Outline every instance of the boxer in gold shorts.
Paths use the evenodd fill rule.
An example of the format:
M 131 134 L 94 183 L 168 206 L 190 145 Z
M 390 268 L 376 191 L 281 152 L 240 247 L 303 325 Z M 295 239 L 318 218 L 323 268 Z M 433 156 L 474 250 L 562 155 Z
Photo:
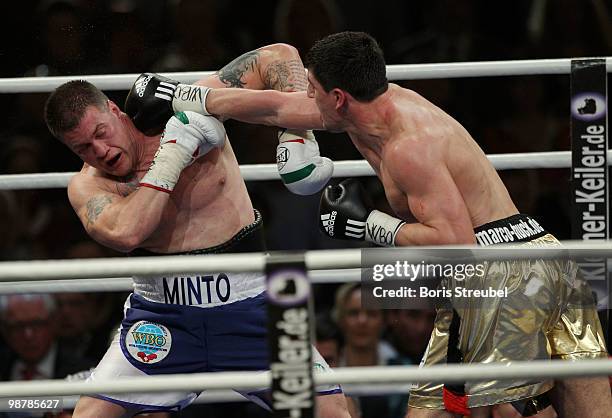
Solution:
M 319 224 L 321 231 L 330 238 L 365 241 L 381 246 L 397 247 L 483 244 L 538 240 L 547 244 L 558 243 L 529 218 L 522 217 L 498 174 L 477 142 L 459 122 L 416 91 L 388 82 L 383 51 L 374 38 L 364 32 L 343 32 L 330 35 L 316 42 L 306 56 L 308 88 L 305 93 L 285 93 L 239 89 L 213 89 L 208 91 L 202 112 L 253 123 L 279 126 L 290 129 L 323 129 L 335 132 L 346 132 L 357 149 L 370 165 L 381 182 L 392 213 L 377 210 L 368 203 L 364 192 L 352 178 L 327 187 L 321 197 Z M 605 352 L 595 311 L 592 307 L 572 308 L 574 298 L 580 299 L 588 288 L 577 285 L 574 265 L 550 262 L 487 263 L 485 281 L 472 280 L 469 285 L 476 291 L 481 285 L 511 288 L 507 300 L 476 300 L 461 304 L 454 303 L 455 311 L 441 311 L 425 361 L 426 365 L 445 361 L 488 362 L 556 358 L 601 357 Z M 423 385 L 413 392 L 407 418 L 445 418 L 467 411 L 474 417 L 487 417 L 492 409 L 510 407 L 496 405 L 506 402 L 524 402 L 526 398 L 546 392 L 552 386 L 550 382 L 518 382 L 510 387 L 496 381 L 453 388 Z M 562 393 L 562 401 L 554 406 L 562 417 L 600 418 L 612 410 L 612 400 L 607 378 L 563 379 L 555 384 L 555 392 Z
M 459 286 L 470 289 L 491 289 L 507 292 L 507 297 L 453 297 L 453 309 L 439 309 L 434 329 L 421 365 L 452 363 L 484 363 L 541 360 L 556 358 L 571 360 L 608 357 L 600 323 L 589 286 L 580 276 L 575 261 L 567 259 L 544 260 L 543 259 L 483 262 L 484 274 L 472 276 L 464 281 L 445 280 L 444 285 L 447 289 Z M 472 382 L 450 385 L 427 383 L 418 385 L 411 391 L 409 403 L 411 407 L 433 409 L 453 409 L 467 414 L 469 408 L 512 401 L 517 410 L 525 416 L 533 415 L 550 404 L 543 395 L 553 387 L 553 381 L 524 380 Z M 547 232 L 531 217 L 519 214 L 477 227 L 475 234 L 480 246 L 509 242 L 518 242 L 522 245 L 549 246 L 561 245 L 555 237 Z

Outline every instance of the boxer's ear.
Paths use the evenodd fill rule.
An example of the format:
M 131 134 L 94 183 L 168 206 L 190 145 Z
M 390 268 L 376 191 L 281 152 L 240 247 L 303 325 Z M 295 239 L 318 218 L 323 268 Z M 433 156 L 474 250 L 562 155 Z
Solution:
M 121 113 L 121 110 L 116 103 L 115 104 L 112 100 L 108 99 L 107 102 L 107 104 L 109 111 L 117 115 Z
M 338 88 L 334 88 L 330 93 L 332 94 L 335 100 L 335 110 L 339 110 L 347 105 L 348 93 Z

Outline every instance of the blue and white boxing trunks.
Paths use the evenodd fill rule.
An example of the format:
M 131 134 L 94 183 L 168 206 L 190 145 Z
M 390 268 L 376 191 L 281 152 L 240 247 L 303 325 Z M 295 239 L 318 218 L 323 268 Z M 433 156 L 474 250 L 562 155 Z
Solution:
M 88 381 L 99 381 L 127 377 L 151 375 L 229 371 L 261 371 L 269 369 L 267 343 L 267 312 L 264 275 L 251 273 L 237 274 L 218 272 L 195 275 L 178 275 L 174 277 L 134 277 L 135 292 L 125 301 L 125 315 L 118 333 Z M 98 395 L 97 397 L 121 405 L 131 413 L 181 410 L 198 396 L 198 392 L 167 392 L 157 393 Z M 244 228 L 231 239 L 222 245 L 185 254 L 201 254 L 262 251 L 264 247 L 261 215 L 257 212 L 255 222 Z M 258 404 L 267 408 L 265 387 L 254 391 L 239 393 Z M 320 354 L 313 347 L 313 364 L 315 369 L 331 370 Z M 319 394 L 341 393 L 341 389 L 337 386 L 317 387 Z M 145 255 L 144 250 L 139 250 L 133 255 Z

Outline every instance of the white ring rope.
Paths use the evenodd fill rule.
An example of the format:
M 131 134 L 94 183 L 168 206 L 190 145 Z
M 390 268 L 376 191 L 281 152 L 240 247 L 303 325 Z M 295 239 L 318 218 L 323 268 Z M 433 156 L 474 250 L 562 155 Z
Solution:
M 31 293 L 90 292 L 129 292 L 133 291 L 133 279 L 130 277 L 114 277 L 112 278 L 85 278 L 78 280 L 48 280 L 29 282 L 30 281 L 8 282 L 0 282 L 0 294 Z M 361 269 L 354 269 L 330 270 L 313 270 L 307 273 L 311 283 L 318 284 L 357 282 L 361 282 Z
M 27 282 L 29 281 L 9 282 L 0 283 L 0 295 L 5 294 L 16 294 L 21 293 L 25 294 L 40 293 L 59 293 L 82 292 L 129 292 L 133 291 L 133 280 L 129 277 L 119 277 L 115 278 L 103 278 L 75 280 L 62 280 Z
M 424 368 L 417 366 L 360 367 L 337 368 L 332 372 L 315 372 L 314 377 L 315 385 L 369 383 L 448 382 L 529 379 L 540 380 L 549 378 L 599 376 L 612 375 L 612 361 L 605 359 L 597 359 L 578 362 L 546 361 L 515 362 L 502 365 L 496 364 L 463 364 L 435 365 Z M 0 393 L 3 397 L 40 396 L 88 395 L 104 393 L 142 393 L 215 389 L 236 389 L 245 390 L 258 389 L 270 386 L 270 376 L 268 372 L 220 372 L 208 373 L 148 376 L 85 383 L 81 381 L 71 382 L 55 380 L 0 383 Z
M 30 281 L 68 279 L 118 277 L 132 275 L 148 276 L 181 273 L 185 274 L 216 271 L 231 272 L 263 272 L 268 258 L 265 253 L 244 253 L 242 254 L 222 254 L 198 256 L 167 256 L 145 257 L 54 260 L 10 261 L 0 263 L 0 282 L 9 282 L 19 280 Z M 376 258 L 377 263 L 393 264 L 398 260 L 415 263 L 449 260 L 456 262 L 495 260 L 531 259 L 602 258 L 612 257 L 612 241 L 587 242 L 583 241 L 565 241 L 563 246 L 549 247 L 498 245 L 491 247 L 482 247 L 474 245 L 426 247 L 408 247 L 391 251 L 386 248 L 369 248 L 369 255 Z M 317 250 L 303 252 L 307 270 L 361 268 L 362 249 L 340 249 L 338 250 Z M 285 255 L 279 252 L 274 255 Z M 451 253 L 452 250 L 461 252 Z
M 349 384 L 342 386 L 343 393 L 348 396 L 367 396 L 390 395 L 395 394 L 404 396 L 408 394 L 413 386 L 409 383 L 403 384 L 378 384 L 374 386 L 366 382 L 364 383 Z M 236 392 L 228 389 L 221 389 L 217 390 L 207 390 L 201 393 L 191 404 L 204 404 L 225 402 L 229 403 L 240 402 L 249 402 L 249 400 Z M 64 409 L 74 409 L 79 398 L 78 396 L 64 396 L 62 405 Z M 0 401 L 4 398 L 0 397 Z
M 476 77 L 533 75 L 568 74 L 571 69 L 571 61 L 578 58 L 519 60 L 421 64 L 387 65 L 387 77 L 391 80 L 453 78 Z M 0 93 L 32 93 L 49 92 L 65 82 L 76 79 L 84 79 L 90 81 L 102 90 L 128 90 L 139 74 L 131 74 L 101 75 L 86 75 L 42 77 L 0 78 Z M 202 72 L 183 72 L 159 73 L 181 82 L 190 83 L 214 73 L 212 70 Z M 601 57 L 606 59 L 607 72 L 612 72 L 612 57 Z
M 541 152 L 519 153 L 491 154 L 487 156 L 497 170 L 556 168 L 571 168 L 571 151 L 555 151 L 553 152 Z M 71 172 L 63 173 L 44 173 L 0 175 L 0 190 L 50 189 L 55 188 L 65 188 L 72 176 L 77 173 Z M 375 174 L 370 165 L 364 160 L 347 160 L 334 162 L 334 170 L 333 177 L 346 177 L 371 176 Z M 280 180 L 276 164 L 240 165 L 241 173 L 245 181 L 255 181 Z M 608 150 L 607 164 L 612 166 L 612 150 Z

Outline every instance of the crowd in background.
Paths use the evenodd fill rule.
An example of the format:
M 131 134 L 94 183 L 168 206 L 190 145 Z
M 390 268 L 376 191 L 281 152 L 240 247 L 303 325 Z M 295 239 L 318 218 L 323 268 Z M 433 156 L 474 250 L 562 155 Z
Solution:
M 1 25 L 3 39 L 1 77 L 8 77 L 216 70 L 244 52 L 273 42 L 287 42 L 297 47 L 302 56 L 317 39 L 340 30 L 363 30 L 379 40 L 389 64 L 579 57 L 612 55 L 612 8 L 609 0 L 521 0 L 503 3 L 480 0 L 422 2 L 411 0 L 261 0 L 254 2 L 231 0 L 23 0 L 6 5 L 13 25 Z M 461 122 L 487 154 L 569 150 L 569 79 L 568 75 L 398 81 L 401 85 L 416 90 Z M 6 356 L 0 371 L 2 380 L 58 378 L 92 368 L 98 361 L 121 318 L 124 293 L 65 293 L 32 297 L 5 296 L 0 304 L 1 354 Z M 357 286 L 320 285 L 316 289 L 318 347 L 332 365 L 418 364 L 433 324 L 433 311 L 377 311 L 360 309 Z M 90 241 L 68 203 L 65 190 L 0 191 L 0 260 L 22 260 L 121 256 Z M 78 171 L 81 161 L 48 133 L 41 114 L 47 93 L 0 94 L 0 110 L 4 118 L 0 130 L 0 174 Z M 279 182 L 256 182 L 247 184 L 254 204 L 263 213 L 269 250 L 331 249 L 352 245 L 323 237 L 317 226 L 318 195 L 303 197 L 290 194 Z M 531 214 L 560 239 L 570 238 L 569 170 L 511 170 L 500 173 L 520 211 Z M 225 126 L 240 164 L 271 163 L 275 161 L 276 129 L 228 121 Z M 363 417 L 401 417 L 406 397 L 371 397 L 358 401 Z M 338 160 L 362 159 L 345 135 L 316 132 L 322 155 Z M 378 209 L 389 210 L 381 185 L 375 178 L 362 178 Z M 109 97 L 122 107 L 127 91 L 106 91 Z M 206 416 L 215 416 L 211 405 Z M 43 366 L 32 371 L 33 363 Z

